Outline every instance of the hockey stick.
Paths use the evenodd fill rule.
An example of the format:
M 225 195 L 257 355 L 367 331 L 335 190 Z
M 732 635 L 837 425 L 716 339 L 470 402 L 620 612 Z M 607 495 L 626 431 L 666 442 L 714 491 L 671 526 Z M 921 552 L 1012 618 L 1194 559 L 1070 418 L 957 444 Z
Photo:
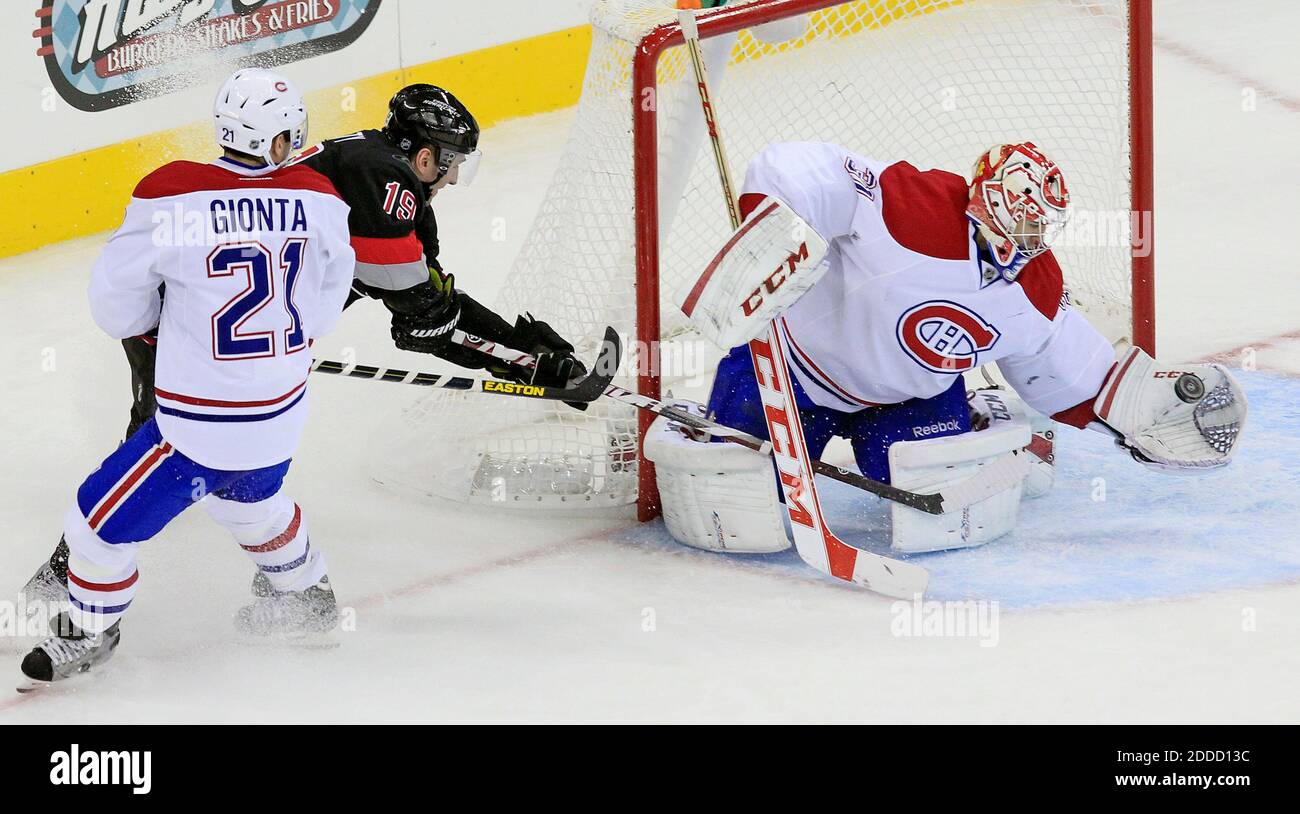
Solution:
M 767 422 L 773 457 L 776 464 L 797 552 L 803 560 L 818 570 L 889 596 L 909 598 L 922 595 L 928 583 L 928 574 L 923 568 L 849 546 L 833 534 L 825 523 L 797 407 L 788 396 L 792 392 L 789 372 L 774 324 L 768 324 L 767 340 L 754 339 L 749 346 Z M 733 231 L 740 227 L 741 219 L 728 164 L 713 111 L 695 16 L 691 10 L 681 10 L 677 15 L 691 62 L 726 206 Z
M 604 394 L 618 368 L 621 354 L 621 343 L 617 333 L 612 327 L 607 327 L 601 349 L 589 374 L 569 387 L 556 387 L 516 383 L 502 380 L 461 377 L 345 363 L 327 360 L 313 360 L 310 371 L 357 378 L 467 391 L 474 391 L 509 397 L 585 403 L 593 401 Z
M 813 459 L 810 463 L 815 473 L 929 514 L 941 514 L 959 510 L 1007 489 L 1022 478 L 1030 462 L 1024 455 L 1016 455 L 981 468 L 977 474 L 938 493 L 926 494 L 909 491 L 864 476 L 856 472 Z M 615 401 L 662 416 L 688 427 L 745 447 L 765 455 L 772 453 L 772 443 L 737 429 L 680 409 L 670 404 L 611 384 L 606 387 L 604 395 Z M 527 368 L 535 364 L 534 356 L 455 330 L 449 341 L 504 361 Z

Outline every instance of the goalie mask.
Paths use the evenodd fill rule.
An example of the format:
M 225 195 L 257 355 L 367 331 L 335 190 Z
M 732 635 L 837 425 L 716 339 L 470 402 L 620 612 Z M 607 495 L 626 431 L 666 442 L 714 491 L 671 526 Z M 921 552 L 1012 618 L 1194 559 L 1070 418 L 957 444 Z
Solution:
M 992 260 L 1007 281 L 1014 281 L 1029 259 L 1048 250 L 1061 233 L 1069 215 L 1069 194 L 1061 169 L 1030 142 L 994 145 L 975 163 L 966 212 L 988 244 Z

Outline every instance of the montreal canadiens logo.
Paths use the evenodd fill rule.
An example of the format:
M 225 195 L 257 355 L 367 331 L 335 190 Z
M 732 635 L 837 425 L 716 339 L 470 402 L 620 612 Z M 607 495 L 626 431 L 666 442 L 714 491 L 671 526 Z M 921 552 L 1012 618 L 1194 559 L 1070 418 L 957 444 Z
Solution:
M 897 338 L 905 353 L 924 368 L 937 373 L 960 373 L 978 366 L 978 353 L 991 349 L 1000 337 L 1000 333 L 979 315 L 964 307 L 948 301 L 929 301 L 910 308 L 900 318 L 897 325 Z

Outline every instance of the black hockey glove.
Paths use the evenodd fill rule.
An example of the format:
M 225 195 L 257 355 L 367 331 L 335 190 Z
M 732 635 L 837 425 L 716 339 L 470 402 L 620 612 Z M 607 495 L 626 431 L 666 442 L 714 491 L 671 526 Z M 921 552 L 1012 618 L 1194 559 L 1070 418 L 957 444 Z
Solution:
M 550 387 L 566 387 L 572 380 L 587 375 L 587 370 L 584 364 L 574 356 L 574 347 L 561 337 L 546 323 L 535 319 L 531 314 L 519 315 L 509 337 L 503 344 L 513 349 L 528 353 L 536 358 L 536 365 L 531 369 L 520 366 L 503 364 L 489 366 L 489 370 L 493 375 L 519 382 Z M 565 402 L 576 409 L 585 410 L 588 404 Z
M 384 297 L 385 303 L 393 314 L 391 332 L 396 348 L 423 353 L 437 353 L 448 345 L 450 335 L 457 325 L 460 315 L 459 295 L 454 286 L 454 277 L 450 274 L 442 275 L 431 270 L 430 282 Z

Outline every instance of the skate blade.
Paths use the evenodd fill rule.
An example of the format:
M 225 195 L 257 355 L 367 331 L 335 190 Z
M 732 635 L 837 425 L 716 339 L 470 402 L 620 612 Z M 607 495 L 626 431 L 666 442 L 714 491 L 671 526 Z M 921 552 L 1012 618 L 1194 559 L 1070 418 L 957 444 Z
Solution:
M 53 682 L 42 681 L 30 678 L 21 674 L 16 687 L 16 693 L 24 695 L 34 693 L 51 686 Z

